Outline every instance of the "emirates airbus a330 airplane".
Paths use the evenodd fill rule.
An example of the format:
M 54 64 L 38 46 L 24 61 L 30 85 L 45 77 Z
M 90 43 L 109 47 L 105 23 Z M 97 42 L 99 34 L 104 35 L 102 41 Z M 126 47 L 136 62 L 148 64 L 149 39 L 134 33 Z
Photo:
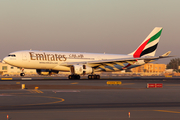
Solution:
M 157 48 L 162 30 L 162 27 L 155 27 L 153 30 L 142 43 L 135 51 L 131 53 L 126 55 L 118 54 L 111 54 L 89 53 L 71 52 L 49 51 L 44 51 L 26 50 L 13 52 L 3 59 L 4 62 L 10 65 L 21 68 L 22 72 L 20 76 L 25 76 L 24 69 L 36 69 L 37 73 L 41 75 L 47 75 L 58 74 L 59 71 L 65 71 L 69 72 L 70 70 L 71 74 L 68 78 L 71 79 L 80 79 L 80 75 L 88 75 L 88 79 L 100 79 L 100 75 L 97 75 L 93 73 L 96 71 L 106 71 L 110 72 L 115 71 L 120 71 L 126 69 L 134 68 L 153 61 L 163 58 L 167 58 L 170 53 L 170 51 L 160 56 L 154 56 Z

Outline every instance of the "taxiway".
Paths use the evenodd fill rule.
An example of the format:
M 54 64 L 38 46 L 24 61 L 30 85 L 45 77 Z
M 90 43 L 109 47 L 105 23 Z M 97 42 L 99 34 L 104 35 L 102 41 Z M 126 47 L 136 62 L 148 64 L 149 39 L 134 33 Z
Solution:
M 150 120 L 152 119 L 157 120 L 161 119 L 165 120 L 170 119 L 178 120 L 180 116 L 180 98 L 179 94 L 180 86 L 180 80 L 121 80 L 122 84 L 120 85 L 108 85 L 105 83 L 109 80 L 61 80 L 59 81 L 55 80 L 49 81 L 18 81 L 22 84 L 39 86 L 37 90 L 29 88 L 22 90 L 20 88 L 12 89 L 0 89 L 0 119 L 6 119 L 7 114 L 13 120 L 33 120 L 37 120 L 41 119 L 46 120 L 85 120 L 117 120 L 122 119 L 124 120 L 129 119 L 128 113 L 130 112 L 130 118 L 132 119 L 145 120 L 143 119 Z M 163 83 L 163 88 L 154 88 L 150 89 L 146 88 L 147 83 Z M 4 81 L 0 81 L 0 86 L 7 85 L 13 85 L 17 83 L 17 81 Z M 41 88 L 40 86 L 49 86 L 53 86 L 50 88 Z M 52 88 L 55 86 L 60 88 Z M 67 88 L 63 88 L 64 85 Z

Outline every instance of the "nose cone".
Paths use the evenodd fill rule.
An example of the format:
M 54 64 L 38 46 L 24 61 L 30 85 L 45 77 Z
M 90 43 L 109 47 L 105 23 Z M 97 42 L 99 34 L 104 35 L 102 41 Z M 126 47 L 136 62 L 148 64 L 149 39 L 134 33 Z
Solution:
M 8 57 L 5 57 L 2 62 L 4 63 L 8 63 L 9 59 Z

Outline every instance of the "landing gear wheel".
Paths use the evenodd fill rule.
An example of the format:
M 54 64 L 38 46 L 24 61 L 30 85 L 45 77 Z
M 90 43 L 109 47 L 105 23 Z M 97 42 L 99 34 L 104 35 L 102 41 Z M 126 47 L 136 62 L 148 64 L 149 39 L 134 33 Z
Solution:
M 88 75 L 88 79 L 92 79 L 92 75 Z
M 88 79 L 100 79 L 100 75 L 88 75 Z
M 25 73 L 20 73 L 20 76 L 25 76 Z
M 76 79 L 80 79 L 80 75 L 76 75 Z
M 68 79 L 80 79 L 80 75 L 70 75 L 69 74 Z
M 100 79 L 100 75 L 96 75 L 96 79 Z
M 68 79 L 72 79 L 72 75 L 70 75 L 69 74 Z

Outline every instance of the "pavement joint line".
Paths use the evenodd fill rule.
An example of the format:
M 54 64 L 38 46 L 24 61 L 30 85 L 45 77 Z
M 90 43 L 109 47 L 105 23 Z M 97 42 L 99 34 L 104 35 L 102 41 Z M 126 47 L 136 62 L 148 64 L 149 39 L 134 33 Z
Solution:
M 56 113 L 63 112 L 75 112 L 73 113 L 80 112 L 89 112 L 90 111 L 95 112 L 99 112 L 99 110 L 98 109 L 94 110 L 95 109 L 92 109 L 85 111 L 80 110 L 76 111 L 78 110 L 74 111 L 68 111 L 64 110 L 52 111 L 34 111 L 36 112 L 31 111 L 25 112 L 27 111 L 18 112 L 14 111 L 16 112 L 12 111 L 14 112 L 8 112 L 10 111 L 6 112 L 0 112 L 0 114 L 9 113 L 51 113 L 49 112 L 53 113 L 58 112 Z M 160 112 L 157 110 L 110 110 L 112 111 L 118 112 L 116 111 L 121 112 L 127 112 L 131 111 L 132 113 L 132 111 L 136 112 L 134 111 L 141 112 L 153 111 L 157 111 Z M 108 112 L 109 110 L 103 110 L 100 112 Z
M 79 110 L 79 111 L 65 111 L 64 109 L 63 111 L 39 111 L 39 113 L 48 113 L 51 112 L 54 113 L 54 112 L 88 112 L 91 111 L 91 110 L 87 110 L 87 111 L 82 111 L 82 110 Z M 36 112 L 25 112 L 25 111 L 22 111 L 22 112 L 0 112 L 0 115 L 1 113 L 4 114 L 4 113 L 37 113 L 37 111 Z M 128 112 L 129 110 L 113 110 L 114 111 L 124 112 L 124 111 L 127 111 Z M 152 111 L 152 110 L 131 110 L 131 111 Z M 96 110 L 92 110 L 93 112 L 99 112 L 99 110 L 96 109 Z M 102 112 L 108 112 L 109 110 L 102 110 Z M 112 111 L 112 110 L 111 110 Z

